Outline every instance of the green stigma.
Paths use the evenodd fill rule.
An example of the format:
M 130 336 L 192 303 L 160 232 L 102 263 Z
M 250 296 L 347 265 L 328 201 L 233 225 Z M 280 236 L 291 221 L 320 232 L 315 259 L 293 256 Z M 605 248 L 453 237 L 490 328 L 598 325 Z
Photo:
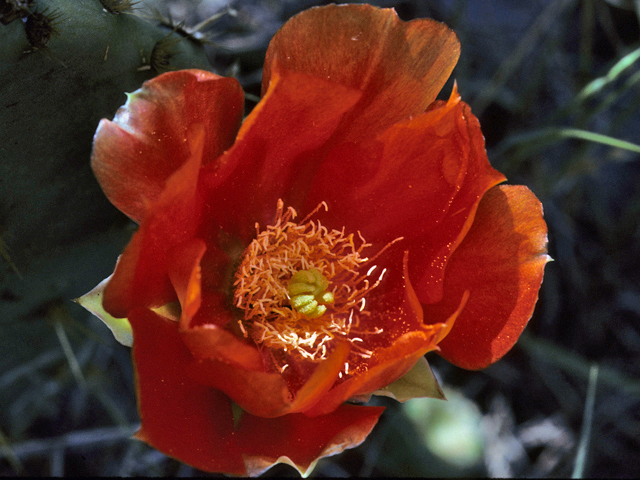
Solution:
M 334 302 L 334 297 L 333 293 L 327 291 L 329 283 L 327 279 L 316 269 L 310 269 L 297 271 L 291 278 L 287 290 L 289 295 L 291 306 L 297 311 L 309 318 L 317 318 L 323 315 L 327 309 L 326 304 L 330 304 Z

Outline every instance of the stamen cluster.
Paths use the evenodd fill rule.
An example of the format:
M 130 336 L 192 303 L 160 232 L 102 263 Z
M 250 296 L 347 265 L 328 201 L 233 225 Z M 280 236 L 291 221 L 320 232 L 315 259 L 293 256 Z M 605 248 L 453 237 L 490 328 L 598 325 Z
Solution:
M 382 281 L 384 269 L 376 282 L 370 282 L 368 276 L 375 270 L 375 266 L 370 267 L 365 274 L 360 273 L 361 267 L 370 260 L 361 256 L 361 251 L 370 246 L 359 234 L 359 241 L 355 240 L 354 235 L 336 230 L 329 230 L 318 221 L 306 221 L 321 207 L 328 208 L 324 202 L 300 223 L 295 223 L 296 211 L 290 206 L 285 212 L 283 202 L 279 199 L 274 223 L 263 230 L 256 224 L 257 236 L 246 249 L 235 276 L 234 287 L 234 305 L 244 311 L 243 319 L 238 322 L 246 337 L 250 334 L 255 342 L 269 348 L 281 349 L 287 352 L 296 352 L 306 359 L 317 361 L 327 358 L 329 341 L 339 336 L 351 342 L 362 342 L 361 338 L 350 336 L 353 327 L 358 325 L 361 316 L 366 315 L 366 295 Z M 322 296 L 332 300 L 312 310 L 298 307 L 290 286 L 308 274 L 302 271 L 312 272 L 322 286 Z M 370 356 L 371 352 L 359 346 L 359 356 Z

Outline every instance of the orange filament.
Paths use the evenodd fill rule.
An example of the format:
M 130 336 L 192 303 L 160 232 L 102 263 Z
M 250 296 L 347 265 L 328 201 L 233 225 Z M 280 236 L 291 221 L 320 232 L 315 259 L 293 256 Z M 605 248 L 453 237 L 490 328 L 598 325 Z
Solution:
M 349 335 L 361 316 L 366 315 L 366 295 L 379 285 L 386 270 L 381 273 L 376 281 L 370 281 L 369 277 L 377 267 L 373 266 L 365 273 L 360 273 L 360 267 L 371 260 L 362 257 L 361 252 L 369 246 L 360 234 L 358 243 L 352 234 L 345 235 L 345 231 L 329 230 L 319 222 L 307 221 L 322 206 L 327 209 L 324 202 L 300 223 L 293 223 L 297 212 L 289 206 L 285 212 L 283 202 L 279 199 L 274 224 L 261 231 L 256 223 L 257 236 L 246 249 L 235 275 L 234 305 L 244 311 L 243 319 L 238 321 L 245 336 L 251 335 L 255 342 L 266 347 L 297 353 L 307 360 L 319 361 L 327 358 L 330 341 L 337 337 L 350 340 L 357 355 L 367 358 L 373 353 L 360 345 L 364 340 Z

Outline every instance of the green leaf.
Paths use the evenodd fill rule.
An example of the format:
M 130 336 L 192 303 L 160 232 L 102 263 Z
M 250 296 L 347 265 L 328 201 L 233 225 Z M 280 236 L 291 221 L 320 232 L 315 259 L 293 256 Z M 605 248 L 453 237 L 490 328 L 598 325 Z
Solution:
M 102 305 L 102 295 L 103 291 L 111 277 L 111 276 L 100 282 L 92 291 L 74 300 L 79 304 L 96 316 L 106 324 L 112 332 L 117 341 L 123 345 L 131 347 L 133 343 L 133 336 L 131 326 L 127 318 L 115 318 L 105 311 Z
M 630 142 L 594 132 L 571 128 L 560 128 L 555 134 L 560 138 L 572 138 L 589 141 L 595 143 L 599 143 L 621 149 L 627 150 L 636 153 L 640 153 L 640 145 Z
M 637 49 L 623 56 L 609 71 L 606 75 L 595 79 L 585 86 L 577 96 L 577 100 L 581 102 L 589 97 L 593 96 L 603 90 L 608 85 L 612 83 L 624 72 L 635 64 L 640 58 L 640 49 Z
M 612 147 L 630 151 L 634 153 L 640 153 L 640 145 L 627 141 L 602 134 L 574 128 L 548 127 L 518 135 L 515 135 L 505 140 L 497 150 L 498 154 L 503 154 L 508 150 L 514 147 L 524 148 L 527 153 L 541 150 L 565 139 L 577 139 L 607 145 Z
M 425 397 L 441 399 L 446 399 L 425 357 L 422 357 L 414 366 L 413 368 L 402 377 L 386 387 L 373 393 L 373 395 L 386 396 L 394 399 L 400 402 L 404 402 L 413 398 L 421 398 Z

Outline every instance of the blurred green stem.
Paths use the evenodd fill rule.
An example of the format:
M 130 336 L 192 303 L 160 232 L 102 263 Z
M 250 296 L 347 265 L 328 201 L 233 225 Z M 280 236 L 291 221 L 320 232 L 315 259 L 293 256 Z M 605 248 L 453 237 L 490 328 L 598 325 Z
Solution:
M 574 467 L 572 478 L 582 478 L 583 476 L 590 440 L 593 421 L 593 414 L 595 403 L 596 390 L 599 371 L 599 364 L 592 364 L 589 373 L 589 378 L 582 426 L 579 444 Z
M 0 429 L 0 456 L 4 456 L 8 461 L 16 474 L 20 475 L 24 475 L 24 467 L 10 445 L 2 431 Z
M 496 155 L 503 155 L 510 149 L 516 147 L 527 153 L 531 153 L 531 150 L 538 151 L 562 140 L 569 139 L 577 139 L 602 144 L 636 153 L 640 153 L 640 145 L 630 142 L 605 135 L 580 129 L 571 128 L 549 127 L 523 134 L 511 136 L 502 143 L 496 150 Z
M 588 98 L 595 95 L 604 89 L 608 85 L 612 83 L 623 73 L 640 59 L 640 48 L 639 48 L 629 53 L 616 62 L 606 75 L 595 79 L 589 83 L 580 91 L 576 97 L 576 102 L 582 102 Z
M 533 357 L 536 357 L 545 362 L 551 363 L 570 374 L 576 375 L 584 379 L 588 379 L 591 373 L 591 363 L 585 358 L 579 355 L 557 346 L 548 341 L 536 338 L 528 334 L 523 334 L 517 344 Z M 600 383 L 612 387 L 617 388 L 630 395 L 640 396 L 640 380 L 628 377 L 617 370 L 606 366 L 600 366 Z
M 64 353 L 71 371 L 77 382 L 80 385 L 84 388 L 86 388 L 86 381 L 82 373 L 80 365 L 75 356 L 72 348 L 61 321 L 55 320 L 54 327 L 55 331 Z

